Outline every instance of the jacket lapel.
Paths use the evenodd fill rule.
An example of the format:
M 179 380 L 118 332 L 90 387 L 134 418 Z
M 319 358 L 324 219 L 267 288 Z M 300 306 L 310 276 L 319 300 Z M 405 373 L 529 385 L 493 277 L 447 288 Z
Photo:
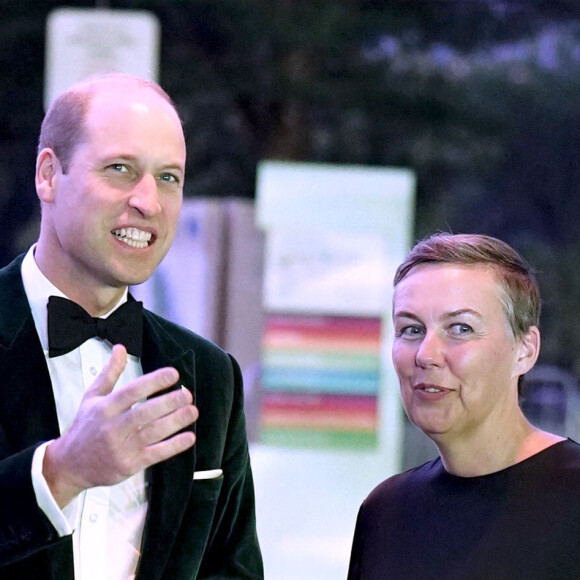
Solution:
M 20 450 L 44 440 L 52 439 L 59 436 L 59 430 L 55 404 L 49 375 L 44 356 L 24 290 L 20 270 L 22 256 L 0 271 L 0 293 L 3 297 L 0 307 L 0 376 L 10 378 L 1 382 L 0 389 L 7 390 L 0 398 L 0 420 L 11 448 Z M 26 421 L 22 421 L 23 416 L 27 417 Z
M 195 447 L 148 470 L 147 476 L 149 487 L 149 504 L 142 545 L 142 554 L 137 573 L 138 580 L 160 579 L 176 538 L 191 491 L 195 460 Z M 152 314 L 144 310 L 144 336 L 142 365 L 144 374 L 165 366 L 174 366 L 180 373 L 180 383 L 173 388 L 178 388 L 182 385 L 189 389 L 195 397 L 194 353 L 183 349 L 169 334 Z M 190 428 L 195 432 L 195 424 Z

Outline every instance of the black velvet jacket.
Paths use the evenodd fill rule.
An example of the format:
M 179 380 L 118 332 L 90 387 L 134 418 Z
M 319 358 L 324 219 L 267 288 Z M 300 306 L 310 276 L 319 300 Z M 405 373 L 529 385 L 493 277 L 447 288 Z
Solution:
M 193 428 L 197 439 L 193 448 L 147 470 L 149 505 L 143 538 L 142 554 L 137 573 L 137 580 L 192 580 L 196 578 L 263 579 L 262 562 L 256 534 L 253 485 L 246 437 L 241 373 L 235 360 L 212 343 L 145 310 L 142 366 L 145 373 L 164 366 L 173 366 L 179 371 L 181 384 L 191 390 L 200 415 Z M 21 279 L 22 256 L 0 271 L 0 579 L 32 578 L 36 580 L 66 580 L 74 578 L 71 536 L 60 538 L 37 505 L 30 476 L 32 456 L 39 444 L 59 436 L 56 410 L 48 371 Z M 216 479 L 193 480 L 194 471 L 223 469 L 223 476 Z

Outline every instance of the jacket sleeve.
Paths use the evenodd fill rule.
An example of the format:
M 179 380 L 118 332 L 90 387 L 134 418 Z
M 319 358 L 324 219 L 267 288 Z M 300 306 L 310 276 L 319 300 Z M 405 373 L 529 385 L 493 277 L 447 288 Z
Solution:
M 260 580 L 264 578 L 262 559 L 256 531 L 255 502 L 254 491 L 243 406 L 242 376 L 237 362 L 230 356 L 233 373 L 234 392 L 225 442 L 223 461 L 224 476 L 210 536 L 198 576 L 198 580 L 205 579 Z
M 0 567 L 25 558 L 42 549 L 62 539 L 37 504 L 36 498 L 32 483 L 31 472 L 32 458 L 37 447 L 33 446 L 13 455 L 7 455 L 4 451 L 4 458 L 0 460 Z M 0 429 L 0 449 L 5 450 L 7 446 L 3 432 Z

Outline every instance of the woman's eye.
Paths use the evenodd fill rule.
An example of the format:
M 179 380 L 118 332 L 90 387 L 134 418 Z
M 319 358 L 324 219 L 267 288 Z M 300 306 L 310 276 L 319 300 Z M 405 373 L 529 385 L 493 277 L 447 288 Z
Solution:
M 461 323 L 454 323 L 456 324 L 451 325 L 450 329 L 452 334 L 459 336 L 467 335 L 472 333 L 473 331 L 472 327 L 467 324 Z
M 414 338 L 420 336 L 422 336 L 423 332 L 423 327 L 416 325 L 411 325 L 402 327 L 396 332 L 396 336 L 399 337 Z
M 124 164 L 113 164 L 109 166 L 109 168 L 117 172 L 124 173 L 130 172 L 129 171 L 128 167 Z

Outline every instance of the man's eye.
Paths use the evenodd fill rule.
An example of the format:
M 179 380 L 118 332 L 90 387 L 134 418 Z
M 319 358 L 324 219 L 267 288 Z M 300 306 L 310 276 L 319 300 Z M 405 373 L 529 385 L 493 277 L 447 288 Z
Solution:
M 169 183 L 179 183 L 179 180 L 177 176 L 173 174 L 169 173 L 162 173 L 159 179 L 162 181 Z
M 127 173 L 129 172 L 129 168 L 124 164 L 113 164 L 109 166 L 109 168 L 117 172 L 123 173 Z

